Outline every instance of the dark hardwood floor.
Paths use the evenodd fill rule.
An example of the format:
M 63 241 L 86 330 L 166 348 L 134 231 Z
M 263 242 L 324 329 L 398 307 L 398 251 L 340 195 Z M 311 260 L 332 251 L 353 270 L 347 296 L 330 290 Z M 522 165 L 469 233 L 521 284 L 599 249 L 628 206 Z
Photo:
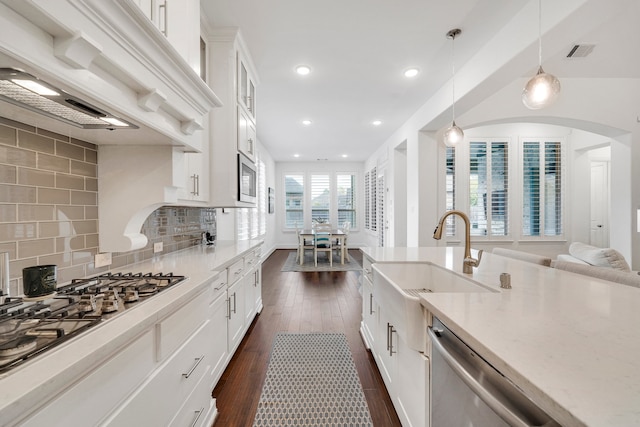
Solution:
M 273 340 L 277 332 L 341 332 L 346 335 L 370 410 L 374 426 L 389 427 L 401 425 L 370 352 L 366 349 L 359 333 L 362 302 L 357 286 L 360 272 L 323 272 L 305 273 L 280 271 L 290 250 L 276 250 L 262 265 L 262 294 L 264 307 L 261 314 L 257 316 L 237 351 L 213 392 L 219 413 L 214 427 L 239 426 L 251 426 L 254 418 L 265 376 Z M 362 255 L 358 250 L 352 250 L 348 253 L 361 263 Z

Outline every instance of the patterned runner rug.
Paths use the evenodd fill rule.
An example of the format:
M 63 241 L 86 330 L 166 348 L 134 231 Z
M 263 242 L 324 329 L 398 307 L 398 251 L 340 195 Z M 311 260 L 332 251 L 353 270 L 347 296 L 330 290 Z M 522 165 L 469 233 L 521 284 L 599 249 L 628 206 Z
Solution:
M 345 257 L 345 264 L 340 264 L 340 255 L 333 254 L 333 266 L 331 267 L 324 253 L 319 255 L 318 264 L 316 268 L 312 251 L 306 251 L 304 261 L 302 265 L 296 262 L 296 251 L 290 252 L 281 270 L 284 272 L 289 272 L 293 271 L 302 272 L 329 271 L 362 271 L 362 266 L 351 257 Z
M 310 333 L 306 334 L 278 333 L 275 338 L 253 426 L 349 426 L 356 427 L 373 426 L 365 398 L 345 335 L 337 333 Z

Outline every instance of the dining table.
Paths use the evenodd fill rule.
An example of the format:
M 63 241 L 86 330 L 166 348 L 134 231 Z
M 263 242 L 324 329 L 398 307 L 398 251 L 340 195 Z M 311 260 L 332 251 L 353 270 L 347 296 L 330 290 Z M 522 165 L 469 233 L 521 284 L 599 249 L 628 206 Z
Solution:
M 304 261 L 304 255 L 303 251 L 305 239 L 314 240 L 316 232 L 329 232 L 331 240 L 336 240 L 339 242 L 341 250 L 341 264 L 344 264 L 347 249 L 345 244 L 348 233 L 346 233 L 342 230 L 339 229 L 323 230 L 322 231 L 313 229 L 303 229 L 298 231 L 298 249 L 300 253 L 299 260 L 300 265 L 302 265 Z

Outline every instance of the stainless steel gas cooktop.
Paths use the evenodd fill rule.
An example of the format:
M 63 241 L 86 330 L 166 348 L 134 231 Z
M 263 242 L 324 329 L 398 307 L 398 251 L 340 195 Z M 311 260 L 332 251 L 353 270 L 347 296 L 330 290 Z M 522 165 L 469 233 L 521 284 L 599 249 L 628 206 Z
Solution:
M 0 374 L 76 336 L 101 322 L 107 321 L 120 313 L 145 301 L 162 291 L 183 281 L 187 277 L 172 274 L 112 273 L 107 273 L 90 278 L 74 280 L 69 284 L 58 288 L 55 293 L 35 299 L 2 297 L 0 307 Z

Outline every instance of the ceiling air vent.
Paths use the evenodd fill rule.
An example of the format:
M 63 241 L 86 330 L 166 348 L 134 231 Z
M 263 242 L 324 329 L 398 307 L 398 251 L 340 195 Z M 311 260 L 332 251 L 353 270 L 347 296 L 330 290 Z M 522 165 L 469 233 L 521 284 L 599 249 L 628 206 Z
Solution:
M 577 44 L 573 46 L 573 47 L 567 55 L 567 58 L 583 58 L 589 55 L 593 50 L 595 46 L 594 44 Z

